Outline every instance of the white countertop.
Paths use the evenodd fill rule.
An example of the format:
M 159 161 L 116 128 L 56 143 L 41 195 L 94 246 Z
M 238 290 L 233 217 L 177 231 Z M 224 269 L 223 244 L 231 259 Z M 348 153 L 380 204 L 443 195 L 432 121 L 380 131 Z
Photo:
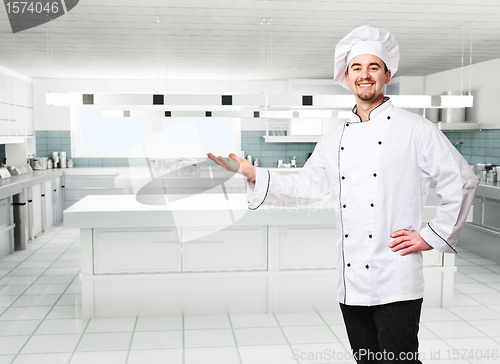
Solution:
M 135 195 L 125 195 L 87 196 L 64 211 L 64 221 L 65 227 L 83 228 L 121 228 L 183 226 L 212 226 L 247 225 L 302 225 L 306 224 L 323 225 L 335 225 L 335 214 L 334 203 L 332 199 L 303 206 L 288 208 L 263 205 L 259 209 L 252 211 L 247 208 L 247 194 L 228 194 L 228 201 L 223 194 L 199 194 L 195 195 L 170 195 L 170 204 L 154 205 L 143 204 L 138 202 Z M 434 217 L 439 198 L 429 197 L 423 213 L 423 222 L 428 222 Z M 161 196 L 153 196 L 157 204 Z

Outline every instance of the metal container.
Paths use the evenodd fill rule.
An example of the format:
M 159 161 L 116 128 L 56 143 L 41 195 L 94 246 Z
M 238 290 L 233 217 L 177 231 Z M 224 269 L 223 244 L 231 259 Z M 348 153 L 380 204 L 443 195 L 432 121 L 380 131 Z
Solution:
M 497 175 L 496 171 L 492 170 L 491 170 L 487 172 L 487 182 L 496 182 L 497 180 Z
M 482 170 L 480 173 L 480 182 L 483 183 L 487 181 L 487 172 L 486 170 Z
M 441 121 L 444 123 L 461 123 L 465 122 L 465 108 L 444 108 L 442 109 L 441 110 Z M 457 96 L 462 95 L 462 92 L 458 91 L 449 91 L 442 94 L 443 95 L 450 95 Z

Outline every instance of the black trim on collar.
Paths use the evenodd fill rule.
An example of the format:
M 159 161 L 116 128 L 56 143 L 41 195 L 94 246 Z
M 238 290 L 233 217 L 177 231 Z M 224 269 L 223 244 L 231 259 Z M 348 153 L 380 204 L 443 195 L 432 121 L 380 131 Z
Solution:
M 372 112 L 378 108 L 383 105 L 389 100 L 390 100 L 390 97 L 386 96 L 384 96 L 384 101 L 380 104 L 371 110 L 368 116 L 368 121 L 372 120 L 370 118 Z M 357 116 L 357 103 L 352 109 L 352 113 L 359 118 L 359 121 L 362 122 L 359 116 L 358 114 Z

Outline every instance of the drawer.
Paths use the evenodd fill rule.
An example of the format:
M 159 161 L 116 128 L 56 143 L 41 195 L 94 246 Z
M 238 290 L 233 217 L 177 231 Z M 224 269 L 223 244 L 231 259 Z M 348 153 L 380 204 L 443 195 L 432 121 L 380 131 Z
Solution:
M 294 227 L 290 226 L 280 226 L 280 270 L 295 269 L 332 269 L 336 268 L 337 259 L 336 242 L 336 229 L 326 226 L 317 226 L 313 227 L 303 226 L 298 226 Z
M 179 238 L 175 229 L 155 230 L 129 230 L 121 231 L 102 229 L 96 229 L 94 232 L 93 242 L 94 254 L 94 274 L 101 274 L 137 273 L 176 272 L 180 272 L 180 257 L 181 251 Z
M 263 227 L 231 227 L 220 230 L 213 228 L 184 228 L 182 233 L 184 242 L 183 246 L 183 271 L 187 272 L 206 271 L 237 271 L 260 270 L 267 270 L 267 228 Z

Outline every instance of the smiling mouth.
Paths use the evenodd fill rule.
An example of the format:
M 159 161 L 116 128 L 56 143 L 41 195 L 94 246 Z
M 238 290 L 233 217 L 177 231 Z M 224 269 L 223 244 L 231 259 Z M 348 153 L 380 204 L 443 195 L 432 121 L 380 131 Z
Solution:
M 365 88 L 367 88 L 373 86 L 373 83 L 364 83 L 362 84 L 358 84 L 358 87 Z

